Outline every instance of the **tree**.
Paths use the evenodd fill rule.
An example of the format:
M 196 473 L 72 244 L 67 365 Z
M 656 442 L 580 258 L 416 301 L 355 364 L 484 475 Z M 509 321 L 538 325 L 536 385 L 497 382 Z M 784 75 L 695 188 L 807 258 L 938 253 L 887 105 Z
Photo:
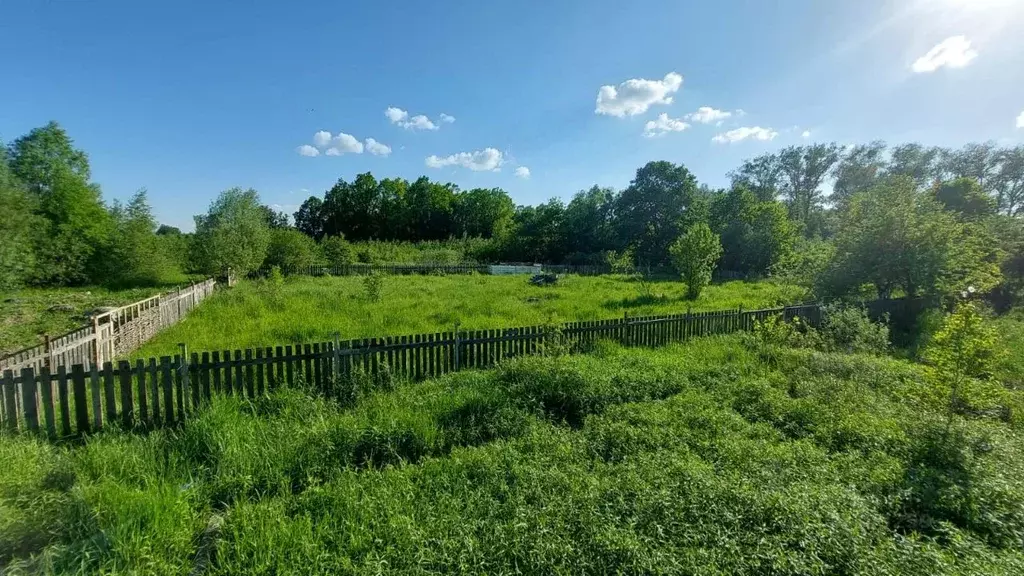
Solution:
M 441 240 L 450 237 L 454 228 L 454 215 L 456 187 L 451 184 L 444 185 L 430 181 L 427 177 L 421 177 L 409 185 L 406 195 L 406 202 L 408 218 L 408 228 L 411 240 Z
M 683 166 L 664 161 L 648 163 L 639 169 L 629 187 L 620 194 L 615 208 L 621 237 L 634 246 L 638 260 L 644 264 L 661 264 L 669 261 L 669 247 L 689 225 L 706 220 L 708 207 L 699 193 L 695 177 Z
M 460 237 L 476 237 L 489 238 L 507 233 L 511 225 L 515 211 L 515 204 L 506 192 L 499 188 L 485 189 L 477 188 L 455 194 L 453 208 L 454 234 Z
M 956 310 L 946 318 L 942 327 L 935 335 L 924 354 L 934 369 L 929 374 L 938 394 L 945 399 L 947 407 L 947 427 L 955 414 L 972 413 L 991 409 L 1000 403 L 1002 392 L 998 383 L 991 381 L 997 358 L 996 349 L 997 333 L 987 325 L 972 302 L 964 302 L 957 306 Z
M 892 147 L 888 165 L 884 171 L 883 177 L 905 176 L 910 178 L 917 187 L 923 187 L 936 177 L 936 164 L 940 155 L 940 148 L 927 148 L 917 143 L 908 143 Z
M 710 225 L 713 231 L 720 236 L 724 254 L 719 266 L 726 270 L 758 275 L 767 273 L 772 265 L 788 253 L 796 239 L 796 231 L 787 216 L 785 207 L 776 201 L 761 201 L 743 185 L 737 185 L 727 192 L 719 192 L 712 195 Z
M 771 201 L 777 198 L 782 186 L 783 178 L 782 169 L 777 154 L 765 154 L 751 159 L 745 160 L 737 170 L 729 173 L 733 187 L 742 186 L 748 188 L 760 201 Z
M 273 266 L 279 267 L 281 271 L 287 274 L 296 273 L 307 269 L 317 262 L 317 248 L 313 239 L 297 230 L 288 228 L 270 229 L 270 239 L 263 265 L 268 267 Z
M 320 246 L 324 259 L 329 266 L 336 267 L 344 266 L 354 262 L 354 254 L 351 245 L 345 240 L 343 236 L 332 236 L 323 239 Z
M 521 206 L 517 209 L 514 220 L 513 231 L 509 236 L 504 247 L 504 254 L 507 260 L 530 262 L 561 262 L 564 255 L 564 247 L 561 241 L 565 208 L 561 200 L 554 198 L 535 207 Z
M 713 271 L 723 251 L 718 236 L 714 234 L 706 223 L 701 222 L 690 226 L 685 233 L 670 246 L 670 253 L 673 264 L 687 285 L 687 298 L 691 300 L 698 298 L 704 287 L 710 284 Z
M 74 148 L 71 140 L 58 124 L 52 122 L 43 127 L 34 129 L 8 146 L 10 174 L 30 191 L 36 212 L 46 220 L 34 226 L 34 252 L 36 261 L 33 282 L 45 284 L 75 284 L 100 279 L 96 260 L 109 241 L 110 222 L 108 213 L 102 202 L 99 187 L 88 182 L 90 171 L 86 154 Z
M 195 217 L 196 229 L 194 240 L 198 268 L 209 274 L 221 274 L 229 267 L 237 275 L 243 275 L 259 267 L 265 259 L 270 241 L 270 231 L 256 191 L 251 189 L 232 188 L 221 193 L 211 205 L 207 214 Z
M 297 212 L 294 213 L 294 220 L 296 229 L 313 238 L 319 241 L 324 235 L 324 204 L 322 200 L 314 196 L 311 196 L 301 204 Z
M 34 267 L 35 257 L 33 250 L 33 230 L 39 225 L 33 212 L 34 200 L 9 170 L 6 155 L 6 148 L 0 145 L 0 211 L 3 215 L 0 219 L 0 291 L 17 288 L 28 280 Z
M 111 211 L 114 228 L 109 247 L 104 255 L 105 283 L 114 286 L 146 286 L 157 285 L 176 274 L 173 262 L 168 256 L 155 233 L 156 223 L 149 205 L 146 190 L 142 189 L 135 194 L 125 206 L 115 203 Z
M 58 178 L 66 178 L 69 174 L 84 182 L 90 180 L 90 169 L 86 153 L 73 147 L 73 142 L 64 130 L 55 122 L 51 121 L 45 126 L 33 129 L 27 134 L 14 141 L 10 146 L 10 169 L 14 176 L 36 194 L 44 195 L 51 190 Z
M 45 220 L 35 235 L 36 270 L 34 276 L 34 283 L 57 285 L 82 284 L 91 281 L 102 282 L 102 268 L 103 252 L 109 245 L 112 227 L 110 214 L 102 203 L 99 187 L 86 182 L 70 170 L 56 169 L 46 191 L 39 201 L 39 213 Z
M 778 154 L 778 161 L 782 176 L 782 193 L 788 202 L 792 218 L 803 225 L 805 236 L 810 237 L 821 233 L 820 229 L 812 225 L 812 214 L 821 207 L 822 201 L 821 185 L 838 160 L 842 147 L 835 143 L 821 143 L 808 146 L 792 146 L 782 149 Z
M 835 255 L 820 283 L 821 290 L 825 295 L 838 296 L 858 293 L 862 285 L 871 284 L 880 297 L 886 298 L 899 291 L 910 297 L 931 294 L 948 295 L 961 286 L 974 285 L 980 290 L 988 290 L 999 273 L 994 262 L 981 251 L 976 230 L 967 227 L 946 211 L 927 193 L 919 193 L 914 179 L 905 176 L 891 178 L 853 197 L 837 235 Z
M 967 178 L 974 179 L 986 193 L 992 192 L 993 180 L 997 173 L 999 156 L 994 141 L 985 143 L 971 143 L 958 150 L 940 149 L 939 153 L 938 174 L 942 179 L 952 179 Z
M 1015 216 L 1021 215 L 1024 211 L 1024 145 L 1020 145 L 1013 148 L 1000 150 L 997 154 L 997 158 L 999 165 L 998 172 L 994 175 L 992 187 L 995 191 L 997 202 L 997 207 L 1000 213 Z
M 831 200 L 834 205 L 844 207 L 855 193 L 865 190 L 873 186 L 879 179 L 886 166 L 885 152 L 886 146 L 884 142 L 876 141 L 865 145 L 858 145 L 851 148 L 842 154 L 833 171 L 835 179 Z
M 578 192 L 564 209 L 563 228 L 560 234 L 565 253 L 571 263 L 595 263 L 601 261 L 601 254 L 619 247 L 616 236 L 614 214 L 616 195 L 613 189 L 594 186 L 588 190 Z
M 261 205 L 261 209 L 264 213 L 265 219 L 269 228 L 274 229 L 281 229 L 290 228 L 289 218 L 286 212 L 274 210 L 271 206 Z
M 933 187 L 932 192 L 934 199 L 940 203 L 945 209 L 955 213 L 960 217 L 971 220 L 975 220 L 996 214 L 996 200 L 985 193 L 978 182 L 972 178 L 966 177 L 961 177 L 954 180 L 945 182 L 937 182 Z
M 176 227 L 165 224 L 161 224 L 156 231 L 156 235 L 161 236 L 180 236 L 182 233 L 180 229 Z

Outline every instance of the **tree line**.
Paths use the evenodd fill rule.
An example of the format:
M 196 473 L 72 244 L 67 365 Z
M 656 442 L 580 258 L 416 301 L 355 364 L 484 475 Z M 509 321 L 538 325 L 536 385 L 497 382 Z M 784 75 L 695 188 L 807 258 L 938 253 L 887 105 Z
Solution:
M 220 194 L 205 214 L 195 216 L 196 232 L 188 235 L 168 226 L 157 226 L 143 190 L 125 204 L 104 204 L 99 187 L 90 181 L 88 158 L 56 123 L 49 123 L 0 148 L 0 206 L 8 216 L 0 224 L 0 286 L 98 283 L 132 285 L 168 281 L 184 273 L 213 274 L 230 267 L 241 273 L 276 264 L 286 270 L 317 263 L 392 261 L 411 246 L 429 258 L 583 264 L 628 263 L 633 267 L 674 265 L 697 282 L 708 266 L 752 276 L 775 276 L 804 284 L 821 296 L 946 294 L 969 287 L 1009 294 L 1019 292 L 1024 240 L 1024 146 L 1003 149 L 991 143 L 971 144 L 955 150 L 911 143 L 890 147 L 881 142 L 845 147 L 832 143 L 792 146 L 746 160 L 730 174 L 731 185 L 721 190 L 702 185 L 685 166 L 665 161 L 647 162 L 622 191 L 596 186 L 575 194 L 567 203 L 555 198 L 535 206 L 518 205 L 500 188 L 462 190 L 454 184 L 359 174 L 352 182 L 340 179 L 321 196 L 308 197 L 291 218 L 262 204 L 255 190 L 231 189 Z

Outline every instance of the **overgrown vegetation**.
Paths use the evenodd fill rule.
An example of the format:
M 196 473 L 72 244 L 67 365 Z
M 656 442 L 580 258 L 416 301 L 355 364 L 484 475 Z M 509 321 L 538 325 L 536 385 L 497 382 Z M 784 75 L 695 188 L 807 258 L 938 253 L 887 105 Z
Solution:
M 691 308 L 695 311 L 766 307 L 802 301 L 805 293 L 799 288 L 775 283 L 734 281 L 708 286 L 697 301 L 684 301 L 685 283 L 663 280 L 639 282 L 631 276 L 588 277 L 563 275 L 555 286 L 530 286 L 526 277 L 477 275 L 424 276 L 386 276 L 379 289 L 378 302 L 366 288 L 367 277 L 287 278 L 273 291 L 263 281 L 244 282 L 235 289 L 211 296 L 183 322 L 169 328 L 132 355 L 143 358 L 176 353 L 178 342 L 187 342 L 192 350 L 230 349 L 331 340 L 336 332 L 344 339 L 452 331 L 457 321 L 466 329 L 535 326 L 554 320 L 564 322 L 653 314 L 682 313 Z M 646 296 L 640 287 L 647 286 L 650 293 Z
M 0 226 L 0 290 L 20 285 L 150 285 L 189 274 L 220 275 L 229 267 L 239 276 L 276 264 L 286 275 L 314 265 L 337 266 L 352 263 L 402 263 L 521 262 L 617 264 L 628 255 L 633 270 L 667 267 L 686 232 L 707 229 L 720 242 L 720 258 L 710 243 L 688 260 L 704 262 L 690 282 L 697 294 L 708 265 L 733 277 L 775 277 L 810 288 L 819 299 L 911 295 L 949 299 L 966 285 L 997 298 L 1001 310 L 1011 309 L 1024 288 L 1024 223 L 1019 216 L 1024 205 L 1024 149 L 972 143 L 958 150 L 907 144 L 890 148 L 878 142 L 846 149 L 832 142 L 790 147 L 746 160 L 729 175 L 733 183 L 725 190 L 701 186 L 687 167 L 663 161 L 647 162 L 623 191 L 597 187 L 577 193 L 567 204 L 556 198 L 536 206 L 517 206 L 501 188 L 463 190 L 422 177 L 414 181 L 360 174 L 351 182 L 341 179 L 320 197 L 309 197 L 293 217 L 264 206 L 255 190 L 231 189 L 221 193 L 196 220 L 196 233 L 187 235 L 170 226 L 156 226 L 143 191 L 124 206 L 106 206 L 90 176 L 88 158 L 56 123 L 52 123 L 13 141 L 0 158 L 0 207 L 9 215 Z M 829 182 L 836 192 L 827 198 L 822 192 Z
M 106 432 L 75 446 L 58 447 L 25 436 L 0 438 L 2 461 L 22 464 L 0 469 L 0 560 L 12 574 L 35 571 L 189 573 L 208 526 L 218 525 L 207 570 L 213 574 L 400 572 L 539 573 L 621 573 L 656 572 L 754 574 L 863 573 L 940 574 L 1012 574 L 1024 567 L 1024 445 L 1015 411 L 948 413 L 947 397 L 935 393 L 930 367 L 884 356 L 783 347 L 768 361 L 741 336 L 701 339 L 659 350 L 627 349 L 604 343 L 592 355 L 533 357 L 507 363 L 492 371 L 461 373 L 417 384 L 382 380 L 363 388 L 354 407 L 286 388 L 251 403 L 224 397 L 181 427 L 141 435 Z M 1005 387 L 1000 405 L 1020 405 L 1020 391 Z M 1024 365 L 1005 366 L 1019 380 Z M 955 317 L 945 324 L 958 333 Z

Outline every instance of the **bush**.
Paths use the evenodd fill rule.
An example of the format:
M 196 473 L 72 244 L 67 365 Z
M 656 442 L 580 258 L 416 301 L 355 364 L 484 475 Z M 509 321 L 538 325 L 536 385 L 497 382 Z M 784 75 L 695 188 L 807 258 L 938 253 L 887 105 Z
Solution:
M 353 263 L 355 258 L 352 246 L 342 235 L 338 235 L 325 238 L 321 241 L 320 248 L 322 252 L 324 260 L 329 267 L 342 267 Z
M 719 237 L 711 231 L 710 227 L 703 222 L 690 227 L 683 236 L 678 239 L 670 246 L 669 251 L 673 264 L 682 277 L 687 286 L 687 298 L 692 300 L 698 297 L 705 286 L 710 284 L 713 272 L 718 261 L 722 254 L 722 247 Z
M 312 238 L 294 229 L 271 229 L 270 240 L 263 266 L 277 266 L 286 274 L 298 273 L 306 270 L 317 262 L 317 254 L 316 245 Z
M 849 353 L 858 353 L 881 354 L 886 352 L 889 346 L 889 330 L 884 322 L 874 322 L 868 317 L 866 309 L 856 307 L 837 305 L 830 305 L 823 310 L 823 323 L 820 332 L 825 344 L 829 349 Z
M 381 273 L 373 272 L 363 277 L 363 284 L 364 294 L 369 301 L 374 302 L 379 302 L 380 300 L 384 285 L 384 277 Z

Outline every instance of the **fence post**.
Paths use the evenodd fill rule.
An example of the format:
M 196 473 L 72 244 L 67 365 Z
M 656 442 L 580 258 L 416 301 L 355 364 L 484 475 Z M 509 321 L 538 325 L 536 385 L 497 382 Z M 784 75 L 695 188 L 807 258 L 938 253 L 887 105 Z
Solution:
M 340 363 L 341 359 L 340 348 L 340 334 L 337 332 L 334 333 L 333 352 L 333 364 L 332 368 L 334 384 L 335 388 L 339 385 L 340 379 Z
M 99 319 L 98 315 L 94 315 L 92 319 L 94 338 L 94 347 L 93 362 L 96 367 L 100 366 L 102 362 L 101 349 L 101 337 L 99 325 Z
M 49 334 L 44 334 L 44 350 L 46 354 L 44 361 L 45 365 L 48 369 L 52 367 L 51 345 L 50 338 Z
M 182 385 L 182 393 L 186 398 L 190 398 L 190 374 L 189 359 L 187 351 L 187 345 L 184 343 L 179 343 L 178 345 L 181 355 L 181 365 L 179 366 L 180 378 Z
M 461 366 L 460 359 L 460 334 L 459 330 L 460 326 L 460 322 L 455 322 L 454 339 L 454 370 L 459 371 Z

